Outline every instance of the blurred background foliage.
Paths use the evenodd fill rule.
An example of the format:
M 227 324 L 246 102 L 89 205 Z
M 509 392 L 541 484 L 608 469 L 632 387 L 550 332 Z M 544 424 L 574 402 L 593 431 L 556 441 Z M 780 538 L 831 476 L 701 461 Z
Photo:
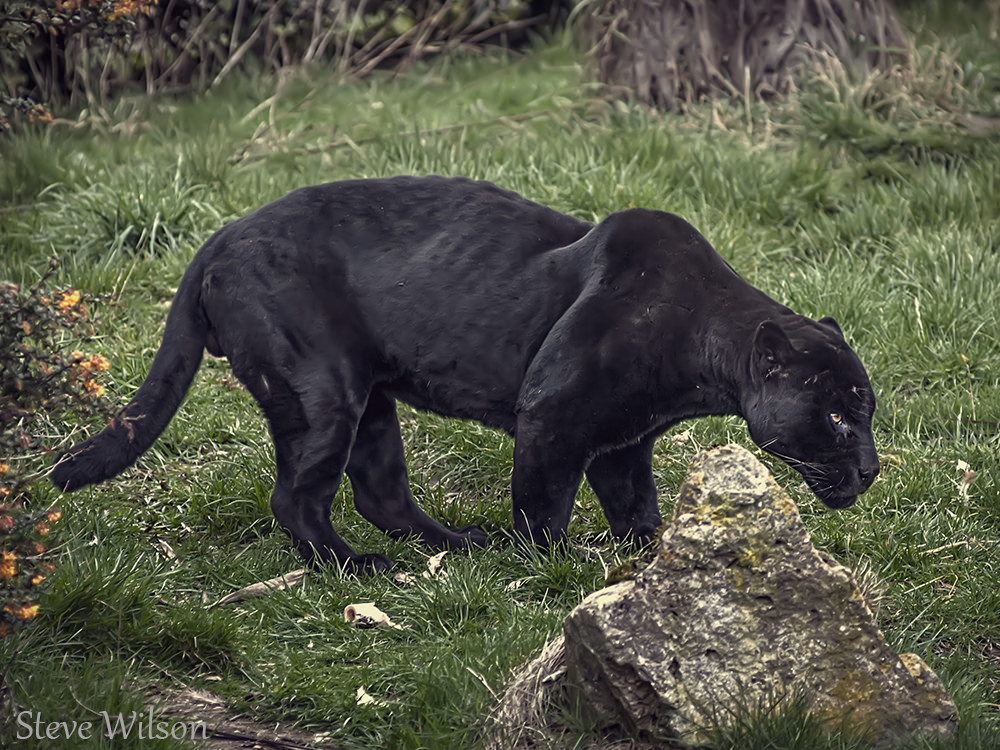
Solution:
M 171 93 L 207 90 L 238 69 L 272 73 L 297 65 L 316 63 L 345 74 L 361 76 L 377 68 L 389 66 L 403 70 L 419 60 L 462 45 L 520 45 L 532 29 L 542 27 L 565 15 L 563 4 L 523 0 L 415 0 L 268 0 L 264 2 L 188 0 L 46 0 L 33 3 L 0 1 L 0 97 L 12 123 L 48 121 L 55 112 L 96 111 L 111 98 L 126 92 Z

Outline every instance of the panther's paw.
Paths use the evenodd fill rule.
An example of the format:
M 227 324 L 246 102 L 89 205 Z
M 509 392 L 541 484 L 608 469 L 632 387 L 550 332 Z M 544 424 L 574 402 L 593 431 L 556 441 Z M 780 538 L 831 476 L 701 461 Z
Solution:
M 475 525 L 454 529 L 454 532 L 462 538 L 462 546 L 477 546 L 481 547 L 486 546 L 487 540 L 487 533 L 480 527 Z
M 391 569 L 393 565 L 392 560 L 384 556 L 376 554 L 356 554 L 342 564 L 342 568 L 344 572 L 353 575 L 364 576 L 382 573 L 386 572 Z

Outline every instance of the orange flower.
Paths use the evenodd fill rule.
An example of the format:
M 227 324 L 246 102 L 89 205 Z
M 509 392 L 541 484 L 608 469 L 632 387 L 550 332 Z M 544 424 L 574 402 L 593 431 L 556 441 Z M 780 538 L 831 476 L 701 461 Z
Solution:
M 82 373 L 89 375 L 93 371 L 103 371 L 108 369 L 110 365 L 105 358 L 100 355 L 94 355 L 82 361 L 77 361 L 77 366 Z M 82 354 L 79 356 L 82 358 Z
M 54 510 L 47 513 L 47 518 L 49 522 L 54 523 L 58 522 L 61 518 L 61 510 Z
M 43 521 L 39 521 L 35 526 L 36 531 L 43 537 L 49 535 L 49 528 L 47 524 Z
M 27 112 L 28 121 L 33 124 L 39 122 L 46 124 L 53 122 L 53 117 L 50 111 L 43 105 L 39 104 L 35 104 L 28 109 Z
M 9 470 L 10 469 L 9 464 L 1 462 L 0 463 L 0 475 L 2 475 L 6 474 Z
M 36 604 L 22 606 L 17 614 L 22 619 L 26 620 L 35 618 L 40 610 L 40 605 L 36 603 Z
M 88 392 L 97 397 L 101 397 L 104 393 L 104 387 L 92 379 L 88 379 L 85 383 L 85 387 Z
M 71 356 L 79 371 L 87 375 L 95 371 L 99 372 L 109 370 L 110 364 L 106 358 L 99 354 L 92 355 L 88 358 L 84 359 L 83 354 L 75 350 Z
M 71 290 L 62 294 L 59 304 L 60 309 L 64 314 L 79 304 L 82 294 L 77 290 Z
M 31 584 L 36 586 L 40 584 L 45 580 L 45 576 L 41 574 L 37 574 L 31 578 Z
M 17 607 L 10 605 L 6 606 L 3 611 L 13 615 L 22 620 L 29 620 L 36 617 L 40 609 L 40 605 L 36 604 L 30 605 L 21 605 Z
M 134 15 L 138 10 L 144 10 L 144 3 L 139 0 L 117 0 L 107 17 L 110 22 L 114 22 L 122 18 Z
M 29 321 L 22 321 L 21 326 L 20 326 L 22 330 L 26 335 L 30 335 L 32 332 L 32 327 Z
M 0 533 L 4 533 L 9 532 L 13 528 L 15 524 L 14 519 L 8 515 L 0 516 Z
M 17 568 L 16 561 L 17 557 L 15 553 L 4 551 L 0 556 L 0 580 L 8 580 L 14 577 L 17 573 Z

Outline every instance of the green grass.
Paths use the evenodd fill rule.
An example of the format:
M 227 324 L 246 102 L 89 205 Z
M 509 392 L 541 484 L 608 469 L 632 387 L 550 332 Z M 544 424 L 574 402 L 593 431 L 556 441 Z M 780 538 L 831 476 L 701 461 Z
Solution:
M 122 101 L 115 106 L 122 128 L 49 129 L 0 141 L 0 279 L 31 281 L 52 254 L 64 260 L 56 283 L 99 294 L 96 348 L 112 362 L 110 390 L 124 403 L 146 374 L 172 291 L 199 244 L 221 224 L 305 183 L 404 173 L 460 174 L 486 179 L 588 220 L 634 204 L 678 212 L 697 226 L 748 280 L 805 315 L 836 315 L 868 368 L 880 399 L 875 428 L 884 474 L 856 508 L 841 513 L 824 510 L 790 469 L 767 459 L 798 503 L 817 544 L 859 570 L 878 592 L 879 623 L 895 648 L 921 654 L 953 690 L 963 716 L 955 748 L 1000 748 L 1000 304 L 1000 130 L 1000 54 L 986 26 L 947 25 L 933 2 L 924 21 L 915 5 L 906 16 L 920 40 L 912 83 L 820 71 L 788 100 L 769 104 L 705 103 L 682 117 L 617 102 L 592 81 L 579 52 L 558 39 L 522 56 L 458 55 L 406 73 L 352 83 L 315 70 L 276 80 L 232 79 L 209 95 L 189 101 Z M 356 548 L 391 555 L 417 582 L 345 578 L 333 570 L 311 575 L 301 587 L 224 608 L 207 606 L 233 590 L 300 566 L 267 510 L 273 470 L 268 432 L 250 396 L 229 386 L 226 363 L 206 360 L 187 401 L 157 445 L 133 468 L 111 483 L 62 498 L 61 555 L 35 628 L 0 644 L 10 701 L 0 724 L 0 740 L 14 732 L 11 704 L 63 720 L 144 708 L 148 685 L 212 689 L 244 716 L 320 734 L 340 748 L 474 747 L 506 679 L 556 633 L 565 614 L 632 552 L 612 542 L 594 496 L 583 488 L 572 525 L 573 551 L 524 558 L 507 541 L 512 446 L 508 438 L 478 426 L 402 411 L 414 492 L 428 511 L 450 524 L 482 524 L 491 535 L 488 548 L 448 554 L 445 578 L 420 578 L 427 554 L 414 543 L 386 539 L 355 514 L 346 487 L 334 510 L 335 524 Z M 821 732 L 804 709 L 754 711 L 717 736 L 718 748 L 862 748 L 856 739 Z M 655 465 L 665 513 L 692 457 L 703 448 L 729 440 L 752 446 L 739 420 L 707 419 L 677 427 L 660 442 Z M 346 603 L 373 600 L 405 630 L 357 630 L 342 622 Z M 379 703 L 357 706 L 359 686 Z M 977 473 L 965 486 L 960 460 Z M 970 128 L 968 114 L 995 125 Z

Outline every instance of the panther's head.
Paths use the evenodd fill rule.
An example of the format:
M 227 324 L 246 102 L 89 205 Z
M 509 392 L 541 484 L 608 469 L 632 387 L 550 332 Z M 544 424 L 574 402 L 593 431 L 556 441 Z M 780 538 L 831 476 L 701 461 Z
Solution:
M 857 356 L 846 342 L 839 326 L 833 318 L 823 318 L 818 321 L 798 317 L 792 321 L 763 321 L 756 329 L 748 361 L 750 388 L 743 398 L 743 409 L 752 439 L 763 449 L 780 458 L 802 474 L 808 486 L 825 505 L 833 509 L 849 508 L 871 485 L 880 469 L 872 432 L 872 419 L 876 401 L 866 371 Z

